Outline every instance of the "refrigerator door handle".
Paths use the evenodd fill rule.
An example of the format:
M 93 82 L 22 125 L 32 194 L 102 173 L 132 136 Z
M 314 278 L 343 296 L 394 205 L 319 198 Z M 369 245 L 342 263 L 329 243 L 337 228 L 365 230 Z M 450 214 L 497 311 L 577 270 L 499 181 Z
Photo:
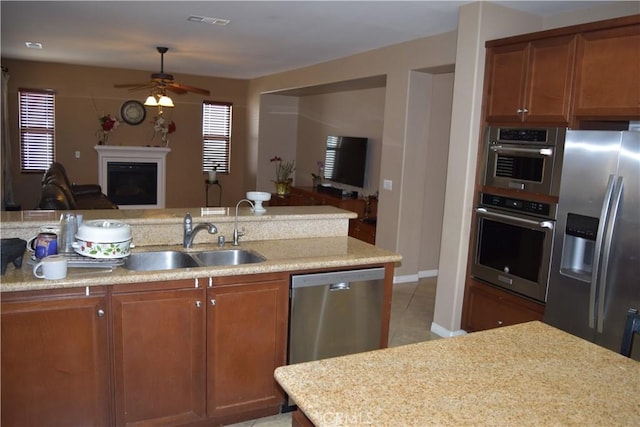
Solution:
M 605 194 L 600 216 L 597 233 L 595 247 L 590 289 L 589 310 L 589 328 L 594 329 L 596 326 L 596 299 L 598 287 L 597 281 L 600 276 L 599 271 L 601 255 L 602 251 L 604 234 L 614 189 L 616 175 L 610 174 Z
M 621 175 L 615 181 L 615 188 L 612 196 L 611 207 L 611 211 L 605 225 L 606 227 L 603 241 L 602 260 L 598 279 L 599 291 L 597 318 L 597 332 L 602 334 L 604 325 L 604 311 L 607 283 L 608 267 L 613 235 L 618 212 L 619 205 L 622 195 L 624 179 Z

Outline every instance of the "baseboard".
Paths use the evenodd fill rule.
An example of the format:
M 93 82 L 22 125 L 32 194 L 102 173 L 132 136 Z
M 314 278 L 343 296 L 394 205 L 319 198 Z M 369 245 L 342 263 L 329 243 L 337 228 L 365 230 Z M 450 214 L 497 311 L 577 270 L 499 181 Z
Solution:
M 445 338 L 457 336 L 466 335 L 467 333 L 466 331 L 462 330 L 451 331 L 439 325 L 434 322 L 432 322 L 431 326 L 430 331 L 441 337 L 445 337 Z
M 434 270 L 424 270 L 419 272 L 418 275 L 419 278 L 424 278 L 437 277 L 438 273 L 438 270 L 436 269 Z
M 413 274 L 413 275 L 394 276 L 393 281 L 394 284 L 403 283 L 416 282 L 419 280 L 419 276 L 417 274 Z
M 437 269 L 435 270 L 425 270 L 421 271 L 416 274 L 394 276 L 393 283 L 402 283 L 415 282 L 422 278 L 437 277 L 438 271 Z

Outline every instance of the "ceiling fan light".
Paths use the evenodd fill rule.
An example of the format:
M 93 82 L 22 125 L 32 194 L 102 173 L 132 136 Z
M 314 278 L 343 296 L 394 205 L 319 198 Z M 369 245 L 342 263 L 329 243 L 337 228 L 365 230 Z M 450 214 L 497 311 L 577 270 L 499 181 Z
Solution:
M 158 99 L 157 105 L 164 107 L 174 107 L 174 104 L 171 98 L 165 95 L 162 95 L 159 100 Z
M 145 106 L 157 106 L 159 105 L 154 96 L 153 95 L 149 95 L 144 103 Z

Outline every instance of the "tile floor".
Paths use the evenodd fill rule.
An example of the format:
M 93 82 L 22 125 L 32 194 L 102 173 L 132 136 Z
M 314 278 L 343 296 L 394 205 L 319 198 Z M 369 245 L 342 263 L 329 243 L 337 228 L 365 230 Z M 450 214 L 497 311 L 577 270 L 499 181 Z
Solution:
M 394 284 L 393 289 L 389 346 L 391 347 L 440 338 L 429 330 L 433 319 L 433 310 L 435 299 L 436 277 L 421 279 L 417 282 Z M 291 427 L 291 413 L 286 413 L 235 424 L 230 427 Z

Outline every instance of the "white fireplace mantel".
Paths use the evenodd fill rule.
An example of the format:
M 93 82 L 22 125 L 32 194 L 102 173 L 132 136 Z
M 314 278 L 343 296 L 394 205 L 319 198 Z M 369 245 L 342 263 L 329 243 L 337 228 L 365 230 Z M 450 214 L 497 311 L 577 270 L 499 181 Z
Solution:
M 157 203 L 154 205 L 132 205 L 120 206 L 120 208 L 131 209 L 156 208 L 165 208 L 166 180 L 166 156 L 171 150 L 170 148 L 160 147 L 128 146 L 120 146 L 98 145 L 93 147 L 98 153 L 98 173 L 99 183 L 105 192 L 108 190 L 108 181 L 107 166 L 109 162 L 124 162 L 157 163 Z

